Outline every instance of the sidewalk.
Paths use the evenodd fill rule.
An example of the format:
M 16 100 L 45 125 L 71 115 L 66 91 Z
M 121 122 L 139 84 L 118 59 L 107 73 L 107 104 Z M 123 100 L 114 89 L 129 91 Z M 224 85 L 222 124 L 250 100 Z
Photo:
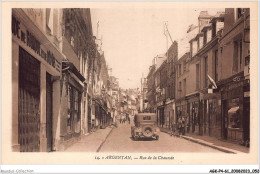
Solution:
M 185 135 L 181 135 L 180 137 L 193 142 L 198 143 L 202 145 L 210 147 L 224 152 L 229 153 L 249 153 L 249 148 L 238 144 L 222 140 L 218 139 L 215 137 L 206 136 L 202 136 L 191 134 L 187 134 Z M 161 127 L 161 131 L 166 133 L 170 134 L 172 133 L 168 130 L 164 128 L 162 129 Z
M 71 146 L 64 150 L 66 151 L 63 152 L 98 152 L 105 141 L 106 139 L 112 131 L 113 129 L 113 127 L 108 126 L 107 128 L 103 129 L 99 129 L 96 131 L 87 135 L 81 137 L 81 140 L 75 143 Z

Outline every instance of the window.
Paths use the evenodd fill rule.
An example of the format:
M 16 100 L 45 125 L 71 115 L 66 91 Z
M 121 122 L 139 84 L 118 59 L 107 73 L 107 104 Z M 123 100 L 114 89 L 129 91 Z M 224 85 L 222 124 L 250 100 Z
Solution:
M 181 74 L 181 64 L 179 64 L 178 67 L 178 73 L 180 77 Z
M 183 71 L 186 72 L 186 62 L 184 60 L 183 67 Z
M 207 32 L 207 42 L 211 41 L 212 35 L 212 29 L 209 29 Z
M 236 41 L 234 41 L 234 45 L 233 60 L 233 66 L 232 71 L 233 69 L 233 74 L 237 73 L 238 71 L 242 69 L 242 39 Z
M 208 72 L 208 57 L 205 57 L 205 73 L 204 84 L 205 86 L 204 87 L 206 88 L 208 84 L 208 76 L 207 78 Z
M 151 120 L 151 116 L 143 116 L 143 120 Z
M 239 57 L 240 67 L 239 65 L 241 71 L 242 69 L 242 39 L 240 39 L 239 44 Z
M 76 124 L 80 123 L 80 112 L 81 94 L 76 88 L 69 84 L 67 89 L 68 99 L 68 107 L 67 124 L 67 132 L 74 132 L 78 131 L 78 129 L 77 125 L 74 125 L 74 123 Z
M 179 92 L 179 96 L 181 96 L 182 88 L 182 84 L 183 83 L 179 82 L 179 86 L 178 90 Z
M 200 36 L 199 39 L 199 48 L 200 50 L 203 46 L 204 39 L 203 36 Z
M 49 8 L 47 8 L 46 11 L 46 27 L 47 33 L 52 34 L 53 34 L 53 9 Z
M 196 41 L 193 41 L 192 44 L 192 56 L 194 56 L 197 52 L 198 45 L 197 45 Z
M 200 89 L 199 88 L 200 81 L 200 77 L 199 74 L 200 76 L 199 70 L 200 66 L 199 68 L 199 64 L 196 64 L 196 90 Z
M 240 128 L 241 126 L 240 111 L 239 102 L 239 98 L 235 98 L 230 100 L 229 99 L 228 108 L 228 128 Z
M 218 49 L 217 51 L 216 49 L 214 54 L 215 54 L 214 58 L 215 56 L 214 68 L 215 74 L 214 72 L 215 76 L 215 81 L 218 81 Z
M 207 42 L 207 31 L 208 30 L 204 31 L 203 42 L 204 46 Z
M 172 86 L 172 98 L 175 98 L 175 83 L 173 81 Z
M 186 93 L 186 79 L 184 79 L 183 82 L 183 94 L 185 97 Z
M 212 25 L 212 37 L 213 39 L 216 35 L 216 22 L 213 22 Z

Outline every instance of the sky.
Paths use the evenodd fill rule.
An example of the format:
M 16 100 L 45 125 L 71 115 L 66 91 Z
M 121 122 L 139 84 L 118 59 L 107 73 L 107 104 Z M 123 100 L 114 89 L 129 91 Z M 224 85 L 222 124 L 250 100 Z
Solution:
M 167 44 L 166 37 L 164 34 L 164 24 L 167 20 L 169 31 L 173 40 L 179 40 L 187 35 L 188 26 L 192 24 L 198 25 L 198 18 L 200 11 L 208 11 L 209 14 L 214 15 L 219 11 L 223 11 L 223 9 L 181 9 L 167 8 L 163 9 L 135 8 L 109 8 L 98 9 L 91 9 L 91 13 L 93 33 L 98 39 L 102 39 L 102 49 L 104 52 L 105 58 L 109 67 L 112 68 L 112 75 L 119 79 L 119 86 L 124 89 L 141 87 L 141 78 L 142 76 L 146 77 L 148 73 L 149 68 L 152 64 L 153 58 L 160 54 L 165 53 L 167 49 Z M 168 48 L 171 44 L 171 40 L 168 38 Z

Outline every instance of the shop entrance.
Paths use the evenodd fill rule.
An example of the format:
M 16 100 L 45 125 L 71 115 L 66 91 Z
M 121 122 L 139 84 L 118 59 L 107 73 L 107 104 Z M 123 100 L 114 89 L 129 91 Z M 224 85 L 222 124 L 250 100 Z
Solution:
M 244 122 L 243 128 L 244 126 L 244 139 L 245 145 L 249 145 L 250 139 L 250 98 L 248 97 L 246 98 L 244 98 L 244 113 L 243 115 L 244 119 L 243 124 Z
M 227 103 L 228 104 L 227 100 L 223 100 L 222 111 L 222 137 L 223 139 L 227 139 L 227 135 L 228 131 L 227 128 L 228 130 L 228 107 Z
M 20 152 L 34 152 L 40 150 L 40 139 L 39 135 L 40 131 L 40 111 L 39 107 L 40 103 L 40 62 L 23 49 L 24 48 L 19 47 L 19 80 L 18 103 L 18 141 L 20 145 Z
M 46 128 L 47 146 L 47 150 L 48 152 L 53 150 L 53 133 L 52 129 L 53 121 L 53 115 L 52 100 L 52 96 L 53 92 L 51 76 L 49 73 L 46 73 Z
M 88 132 L 92 131 L 91 130 L 91 106 L 88 102 Z

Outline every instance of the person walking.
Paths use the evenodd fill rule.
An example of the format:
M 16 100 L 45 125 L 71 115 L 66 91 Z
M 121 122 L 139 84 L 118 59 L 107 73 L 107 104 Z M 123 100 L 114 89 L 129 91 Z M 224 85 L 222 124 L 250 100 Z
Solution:
M 185 135 L 185 124 L 186 120 L 185 117 L 182 117 L 181 121 L 182 135 Z
M 130 125 L 130 117 L 128 115 L 128 122 Z
M 122 114 L 122 124 L 126 123 L 125 122 L 125 118 L 126 119 L 124 114 L 123 116 Z
M 120 115 L 120 124 L 122 124 L 122 115 Z
M 182 122 L 181 115 L 178 119 L 178 135 L 180 136 L 182 132 Z

